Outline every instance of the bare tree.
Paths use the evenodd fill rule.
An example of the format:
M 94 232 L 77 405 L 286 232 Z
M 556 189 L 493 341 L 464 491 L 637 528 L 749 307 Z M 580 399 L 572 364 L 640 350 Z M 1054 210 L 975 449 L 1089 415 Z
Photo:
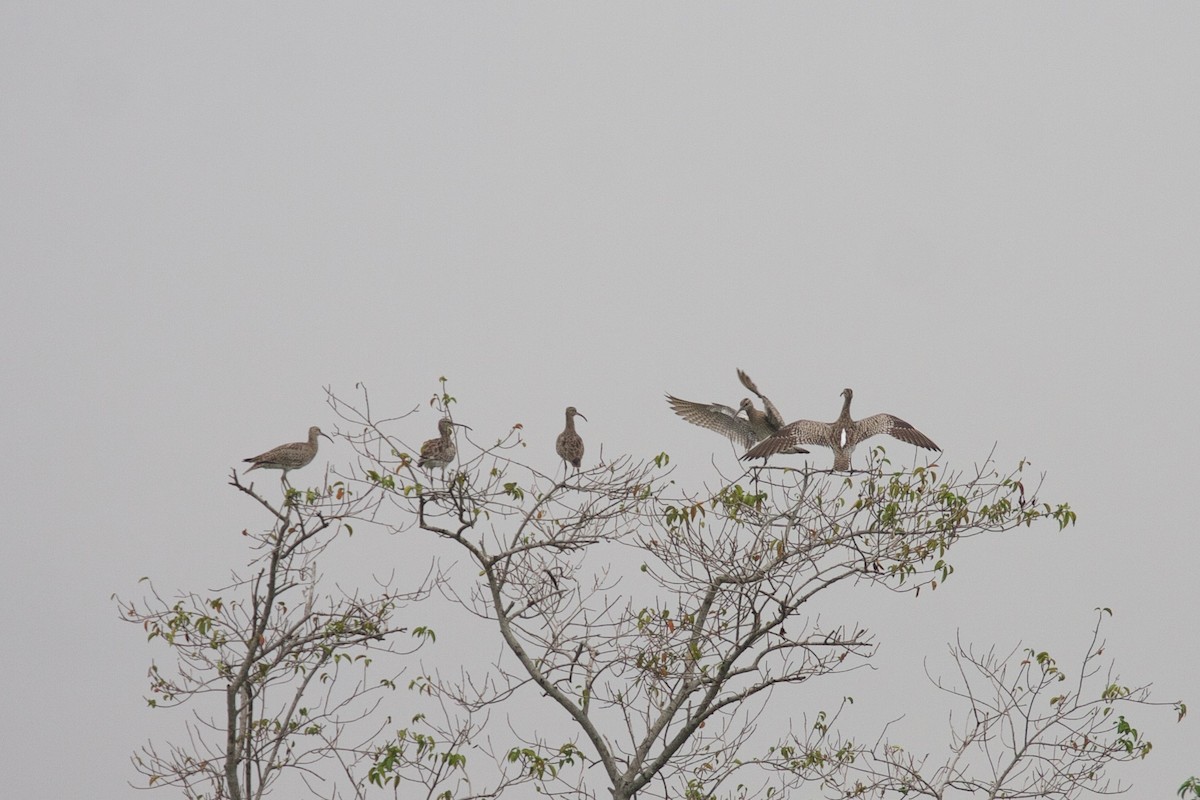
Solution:
M 205 730 L 226 734 L 204 779 L 231 797 L 261 796 L 278 770 L 294 766 L 316 777 L 316 761 L 337 757 L 354 797 L 380 792 L 397 797 L 496 798 L 519 786 L 549 797 L 630 799 L 783 797 L 799 791 L 843 797 L 915 792 L 942 799 L 950 790 L 983 792 L 990 797 L 1074 798 L 1080 792 L 1120 789 L 1104 779 L 1107 765 L 1149 752 L 1148 742 L 1113 708 L 1151 705 L 1145 688 L 1126 689 L 1112 677 L 1096 694 L 1098 638 L 1084 660 L 1077 690 L 1046 696 L 1061 674 L 1047 655 L 1034 653 L 1021 664 L 959 645 L 951 651 L 964 685 L 941 684 L 968 705 L 944 763 L 881 738 L 869 747 L 838 730 L 844 703 L 794 718 L 778 709 L 793 687 L 873 663 L 877 636 L 826 600 L 833 588 L 874 586 L 917 594 L 933 590 L 953 574 L 952 552 L 966 541 L 1049 520 L 1060 530 L 1076 522 L 1069 504 L 1042 502 L 1024 461 L 1003 472 L 989 460 L 967 472 L 935 464 L 894 469 L 880 447 L 871 452 L 865 471 L 848 475 L 819 470 L 764 467 L 718 479 L 717 486 L 687 493 L 676 486 L 667 454 L 640 460 L 625 455 L 549 475 L 518 458 L 526 444 L 519 424 L 488 445 L 455 426 L 457 461 L 435 471 L 417 467 L 414 427 L 403 417 L 376 417 L 364 387 L 354 400 L 328 395 L 356 459 L 336 472 L 333 486 L 273 509 L 277 526 L 261 540 L 264 559 L 288 542 L 341 526 L 375 526 L 405 542 L 405 554 L 431 552 L 429 580 L 403 602 L 447 606 L 456 635 L 476 642 L 465 664 L 423 664 L 410 682 L 410 725 L 395 727 L 396 701 L 381 706 L 365 681 L 349 686 L 367 734 L 349 743 L 338 725 L 305 758 L 279 763 L 275 753 L 293 753 L 295 712 L 311 683 L 291 684 L 268 658 L 295 639 L 296 622 L 264 628 L 260 620 L 278 603 L 267 580 L 273 566 L 238 584 L 256 600 L 220 634 L 233 651 L 184 662 L 183 683 L 155 682 L 155 692 L 174 701 L 204 689 L 226 692 L 227 713 Z M 388 592 L 374 599 L 339 598 L 342 638 L 318 648 L 348 657 L 353 648 L 397 650 L 396 595 Z M 145 771 L 188 788 L 197 763 L 195 743 L 161 758 L 150 748 L 138 761 Z M 128 611 L 158 636 L 178 635 L 179 626 L 209 647 L 195 611 L 181 624 L 161 600 L 158 613 Z M 262 714 L 269 676 L 290 687 L 290 702 Z M 455 402 L 443 387 L 429 402 L 441 416 L 451 416 Z M 329 615 L 308 627 L 328 631 Z M 345 505 L 318 511 L 332 496 Z M 331 663 L 315 660 L 303 675 Z
M 1019 647 L 1003 656 L 992 647 L 982 651 L 959 641 L 948 649 L 956 678 L 949 680 L 928 675 L 935 686 L 953 698 L 957 710 L 951 714 L 951 740 L 946 757 L 940 761 L 882 739 L 870 748 L 856 748 L 855 758 L 842 761 L 838 784 L 853 797 L 882 797 L 892 793 L 906 797 L 943 799 L 965 795 L 987 798 L 1044 798 L 1055 800 L 1123 793 L 1128 788 L 1109 776 L 1109 765 L 1145 759 L 1153 746 L 1125 715 L 1141 707 L 1172 706 L 1181 721 L 1186 713 L 1185 704 L 1150 702 L 1149 686 L 1123 686 L 1110 663 L 1101 662 L 1106 646 L 1100 635 L 1104 616 L 1113 612 L 1100 608 L 1091 639 L 1073 674 L 1063 670 L 1048 652 Z
M 273 524 L 261 533 L 244 532 L 253 554 L 248 573 L 234 573 L 229 584 L 209 593 L 186 592 L 167 599 L 150 585 L 150 596 L 140 603 L 117 600 L 124 619 L 142 626 L 151 640 L 168 644 L 176 662 L 167 670 L 153 664 L 149 672 L 152 707 L 193 706 L 186 743 L 161 746 L 149 743 L 133 760 L 148 786 L 176 786 L 189 798 L 228 798 L 238 800 L 264 797 L 284 772 L 295 772 L 319 795 L 338 797 L 338 789 L 325 787 L 319 766 L 330 760 L 351 776 L 351 787 L 364 781 L 353 769 L 372 753 L 370 743 L 385 723 L 377 714 L 383 694 L 395 686 L 397 673 L 368 678 L 380 657 L 413 651 L 428 637 L 424 628 L 413 628 L 412 646 L 399 646 L 397 635 L 411 631 L 396 622 L 399 611 L 428 595 L 428 584 L 400 593 L 385 585 L 377 593 L 326 593 L 316 561 L 334 542 L 353 533 L 346 521 L 356 508 L 350 492 L 340 483 L 315 491 L 288 490 L 283 502 L 275 505 L 251 485 L 242 484 L 235 471 L 229 484 L 263 508 Z M 200 702 L 208 694 L 222 697 L 216 714 Z
M 413 467 L 413 446 L 371 415 L 366 390 L 354 404 L 330 394 L 330 403 L 348 427 L 360 461 L 342 477 L 374 502 L 368 519 L 393 531 L 429 533 L 468 556 L 474 579 L 451 581 L 442 591 L 475 618 L 486 620 L 504 644 L 503 655 L 490 665 L 475 664 L 473 681 L 432 673 L 428 688 L 453 708 L 502 710 L 513 741 L 506 758 L 535 772 L 544 794 L 591 798 L 756 796 L 817 781 L 834 793 L 895 785 L 890 773 L 866 785 L 844 768 L 868 752 L 839 737 L 825 711 L 806 735 L 764 748 L 767 700 L 779 689 L 864 665 L 875 655 L 875 636 L 851 620 L 826 620 L 818 600 L 833 586 L 873 584 L 914 593 L 933 589 L 953 573 L 950 550 L 966 540 L 1048 520 L 1061 529 L 1076 522 L 1070 506 L 1039 501 L 1040 482 L 1027 487 L 1026 462 L 1003 474 L 990 461 L 966 474 L 933 465 L 894 470 L 878 447 L 861 475 L 769 467 L 722 479 L 717 488 L 686 496 L 674 489 L 666 454 L 642 462 L 622 456 L 564 476 L 546 474 L 513 458 L 524 443 L 519 425 L 490 446 L 474 445 L 446 478 Z M 559 708 L 567 724 L 534 723 L 525 709 L 538 703 Z M 1063 775 L 1084 767 L 1083 750 L 1057 752 Z M 1121 756 L 1111 748 L 1099 755 L 1088 749 L 1088 775 Z M 430 403 L 447 414 L 455 399 L 442 391 Z M 1017 753 L 1017 762 L 1046 757 L 1026 748 Z M 1147 699 L 1136 691 L 1122 699 L 1139 704 Z M 807 766 L 797 769 L 796 752 L 804 752 Z M 1016 706 L 1002 709 L 1015 723 Z

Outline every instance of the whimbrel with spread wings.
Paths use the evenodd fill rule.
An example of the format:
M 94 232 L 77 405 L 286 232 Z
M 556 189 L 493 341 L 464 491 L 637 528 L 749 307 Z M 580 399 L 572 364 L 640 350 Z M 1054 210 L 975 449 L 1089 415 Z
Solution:
M 744 398 L 737 409 L 718 403 L 698 403 L 667 395 L 667 400 L 673 411 L 687 422 L 720 433 L 742 449 L 751 448 L 754 444 L 776 434 L 785 424 L 777 408 L 758 388 L 749 376 L 742 369 L 737 369 L 738 376 L 744 386 L 762 400 L 765 411 L 757 409 L 750 398 Z M 798 453 L 808 453 L 804 448 L 794 448 L 785 452 Z M 738 416 L 740 412 L 745 412 L 746 418 Z
M 880 413 L 855 421 L 850 417 L 850 405 L 854 393 L 847 387 L 842 393 L 844 404 L 838 419 L 831 423 L 799 420 L 786 425 L 741 456 L 743 460 L 768 457 L 778 453 L 794 452 L 798 445 L 817 445 L 831 448 L 834 452 L 834 471 L 851 471 L 851 456 L 856 445 L 864 440 L 877 435 L 886 434 L 912 445 L 936 451 L 941 449 L 934 442 L 907 422 L 891 414 Z

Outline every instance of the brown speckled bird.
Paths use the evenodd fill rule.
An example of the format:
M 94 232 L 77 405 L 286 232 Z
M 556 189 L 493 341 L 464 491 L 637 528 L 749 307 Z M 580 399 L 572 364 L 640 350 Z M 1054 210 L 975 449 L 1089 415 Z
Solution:
M 444 474 L 445 468 L 457 457 L 457 448 L 452 438 L 453 428 L 457 426 L 466 428 L 470 430 L 469 426 L 454 422 L 447 417 L 439 420 L 438 424 L 439 438 L 427 440 L 421 445 L 418 463 L 418 467 L 440 468 Z
M 667 395 L 667 400 L 673 411 L 687 422 L 716 432 L 724 436 L 742 449 L 748 449 L 758 442 L 778 432 L 785 424 L 777 408 L 757 387 L 750 377 L 739 368 L 737 374 L 743 385 L 761 399 L 765 410 L 758 410 L 750 398 L 743 398 L 737 409 L 718 403 L 698 403 Z M 806 449 L 796 448 L 788 452 L 807 453 Z M 738 414 L 745 413 L 745 420 Z
M 273 469 L 282 471 L 281 481 L 286 482 L 288 472 L 308 465 L 316 456 L 318 448 L 317 438 L 322 437 L 333 440 L 314 425 L 308 430 L 308 441 L 284 444 L 256 456 L 244 459 L 244 462 L 253 464 L 245 472 L 257 469 Z
M 586 416 L 578 412 L 574 406 L 566 407 L 565 414 L 566 421 L 564 430 L 558 436 L 556 442 L 556 452 L 562 459 L 577 470 L 581 469 L 581 463 L 584 452 L 584 444 L 582 438 L 575 430 L 574 417 L 579 416 L 586 420 Z
M 941 451 L 934 442 L 907 422 L 890 414 L 880 413 L 855 421 L 849 416 L 853 391 L 847 387 L 841 394 L 845 398 L 840 416 L 832 423 L 799 420 L 786 425 L 743 455 L 741 459 L 765 458 L 778 453 L 785 453 L 800 444 L 818 445 L 831 448 L 834 452 L 833 470 L 851 471 L 851 456 L 856 445 L 864 440 L 879 434 L 887 434 L 904 442 L 927 449 Z

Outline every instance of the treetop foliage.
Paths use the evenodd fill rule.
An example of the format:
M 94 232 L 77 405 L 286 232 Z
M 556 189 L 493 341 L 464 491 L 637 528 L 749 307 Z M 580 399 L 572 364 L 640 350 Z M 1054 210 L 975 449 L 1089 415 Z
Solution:
M 851 475 L 806 468 L 756 467 L 691 491 L 676 485 L 669 455 L 621 455 L 550 474 L 522 460 L 524 430 L 518 424 L 486 445 L 458 427 L 458 460 L 443 472 L 417 468 L 415 443 L 403 439 L 407 415 L 376 417 L 364 387 L 353 400 L 328 394 L 354 458 L 330 471 L 321 487 L 287 491 L 279 503 L 233 475 L 230 484 L 265 512 L 270 528 L 247 536 L 255 558 L 215 596 L 188 593 L 121 605 L 124 616 L 170 647 L 177 660 L 170 674 L 151 668 L 152 705 L 193 704 L 207 692 L 224 697 L 220 708 L 192 723 L 188 745 L 145 749 L 134 759 L 149 785 L 174 784 L 189 797 L 262 797 L 289 772 L 319 796 L 415 795 L 445 798 L 545 795 L 577 798 L 741 798 L 823 794 L 828 797 L 947 797 L 966 790 L 994 797 L 1067 798 L 1121 790 L 1106 774 L 1109 764 L 1146 757 L 1152 747 L 1132 721 L 1136 708 L 1151 705 L 1147 687 L 1127 686 L 1102 668 L 1099 620 L 1090 647 L 1071 676 L 1046 652 L 977 650 L 960 642 L 949 650 L 960 682 L 933 681 L 961 707 L 947 755 L 939 759 L 879 737 L 864 740 L 841 734 L 838 723 L 850 700 L 804 710 L 779 705 L 796 686 L 873 663 L 878 635 L 821 601 L 833 586 L 877 586 L 899 592 L 933 591 L 955 573 L 952 556 L 965 541 L 1047 521 L 1058 531 L 1077 523 L 1069 503 L 1041 500 L 1042 478 L 1029 476 L 1027 460 L 1003 471 L 989 459 L 967 470 L 936 464 L 895 469 L 881 446 L 871 449 L 864 469 Z M 397 562 L 432 552 L 424 580 L 417 586 L 328 591 L 316 563 L 331 547 L 352 548 L 351 535 L 371 528 L 397 536 Z M 453 669 L 412 659 L 465 629 L 491 636 L 495 653 Z M 444 381 L 429 405 L 448 417 L 456 403 Z

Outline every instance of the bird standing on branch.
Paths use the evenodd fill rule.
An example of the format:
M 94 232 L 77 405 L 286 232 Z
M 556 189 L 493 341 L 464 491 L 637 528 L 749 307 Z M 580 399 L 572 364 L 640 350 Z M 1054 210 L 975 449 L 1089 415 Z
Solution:
M 304 442 L 295 442 L 281 445 L 263 453 L 243 460 L 246 463 L 253 464 L 246 471 L 247 473 L 256 469 L 273 469 L 282 471 L 281 481 L 287 484 L 287 472 L 307 466 L 315 457 L 318 449 L 317 437 L 323 437 L 332 441 L 330 437 L 322 432 L 317 426 L 311 426 L 308 432 L 308 440 Z
M 586 420 L 588 419 L 573 406 L 568 406 L 565 411 L 566 424 L 564 429 L 558 436 L 556 442 L 556 452 L 568 465 L 572 466 L 578 471 L 581 467 L 582 458 L 584 454 L 584 444 L 582 439 L 575 429 L 574 417 L 579 416 Z

